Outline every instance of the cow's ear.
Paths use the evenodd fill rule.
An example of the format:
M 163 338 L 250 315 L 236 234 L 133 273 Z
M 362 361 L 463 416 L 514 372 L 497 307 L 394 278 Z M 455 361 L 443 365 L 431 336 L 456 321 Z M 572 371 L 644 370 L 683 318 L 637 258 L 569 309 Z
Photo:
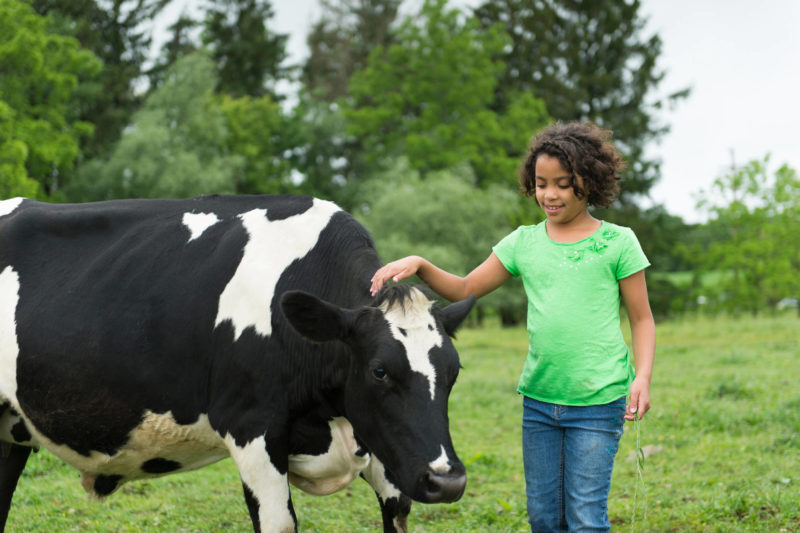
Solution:
M 318 298 L 308 293 L 301 291 L 287 291 L 282 296 L 280 302 L 282 310 L 288 321 L 299 334 L 315 342 L 324 342 L 333 340 L 342 339 L 346 336 L 349 329 L 349 315 L 348 311 Z
M 447 306 L 442 310 L 443 324 L 445 331 L 450 337 L 454 337 L 456 331 L 471 310 L 476 301 L 475 295 L 470 295 L 468 298 L 451 304 Z

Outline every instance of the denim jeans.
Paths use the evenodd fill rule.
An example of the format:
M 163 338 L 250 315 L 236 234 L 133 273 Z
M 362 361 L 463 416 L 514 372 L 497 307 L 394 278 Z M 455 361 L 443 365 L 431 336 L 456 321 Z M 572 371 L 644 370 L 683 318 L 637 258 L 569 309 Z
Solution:
M 532 533 L 579 532 L 606 532 L 610 530 L 607 508 L 613 464 L 623 430 L 625 403 L 624 397 L 605 405 L 579 407 L 551 404 L 524 397 L 522 440 L 529 521 Z

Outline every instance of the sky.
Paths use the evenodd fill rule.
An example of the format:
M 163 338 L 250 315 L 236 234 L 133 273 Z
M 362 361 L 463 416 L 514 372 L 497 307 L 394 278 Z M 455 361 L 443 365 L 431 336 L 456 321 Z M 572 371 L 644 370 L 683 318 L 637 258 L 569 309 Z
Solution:
M 667 74 L 653 97 L 662 96 L 686 87 L 693 89 L 690 95 L 673 109 L 666 109 L 660 119 L 671 127 L 671 131 L 650 147 L 650 155 L 662 160 L 662 177 L 650 192 L 650 203 L 664 205 L 669 213 L 681 216 L 686 222 L 703 222 L 708 216 L 696 208 L 696 196 L 700 190 L 708 190 L 714 179 L 730 171 L 732 164 L 742 165 L 753 159 L 761 159 L 769 153 L 772 172 L 785 163 L 800 172 L 800 0 L 642 0 L 641 14 L 649 20 L 642 38 L 658 33 L 663 43 L 659 65 Z M 289 34 L 287 49 L 290 63 L 298 63 L 307 57 L 306 35 L 321 13 L 318 0 L 271 0 L 276 16 L 267 23 L 273 32 Z M 156 30 L 155 41 L 159 40 L 159 31 L 171 24 L 191 0 L 175 0 L 162 17 Z M 406 0 L 403 10 L 405 14 L 414 13 L 423 0 Z M 466 7 L 479 5 L 480 0 L 450 0 L 450 6 Z

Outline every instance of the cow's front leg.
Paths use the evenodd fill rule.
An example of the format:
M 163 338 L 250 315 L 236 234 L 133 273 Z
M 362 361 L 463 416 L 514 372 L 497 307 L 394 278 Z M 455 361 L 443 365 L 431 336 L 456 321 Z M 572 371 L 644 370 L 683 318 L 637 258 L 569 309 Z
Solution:
M 296 518 L 292 504 L 288 481 L 288 455 L 284 447 L 272 442 L 268 443 L 262 435 L 243 446 L 238 446 L 229 434 L 226 440 L 231 455 L 237 466 L 242 481 L 245 498 L 253 524 L 255 533 L 292 533 L 296 531 Z
M 382 514 L 384 533 L 407 533 L 407 518 L 410 512 L 411 504 L 411 499 L 400 491 L 387 477 L 384 466 L 373 454 L 367 468 L 362 472 L 362 476 L 374 489 L 379 501 Z

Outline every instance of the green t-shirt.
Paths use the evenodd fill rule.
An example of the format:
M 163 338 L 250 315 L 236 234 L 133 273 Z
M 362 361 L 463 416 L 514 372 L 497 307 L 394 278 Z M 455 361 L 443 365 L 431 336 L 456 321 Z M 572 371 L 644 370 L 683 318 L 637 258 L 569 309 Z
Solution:
M 619 314 L 620 297 L 618 280 L 644 269 L 650 264 L 632 230 L 603 221 L 600 228 L 590 237 L 574 243 L 557 243 L 546 234 L 545 222 L 531 226 L 521 226 L 498 243 L 492 250 L 512 276 L 522 278 L 528 300 L 527 327 L 529 335 L 529 350 L 518 388 L 519 393 L 544 402 L 580 406 L 605 404 L 626 395 L 634 374 L 630 353 L 621 333 Z

